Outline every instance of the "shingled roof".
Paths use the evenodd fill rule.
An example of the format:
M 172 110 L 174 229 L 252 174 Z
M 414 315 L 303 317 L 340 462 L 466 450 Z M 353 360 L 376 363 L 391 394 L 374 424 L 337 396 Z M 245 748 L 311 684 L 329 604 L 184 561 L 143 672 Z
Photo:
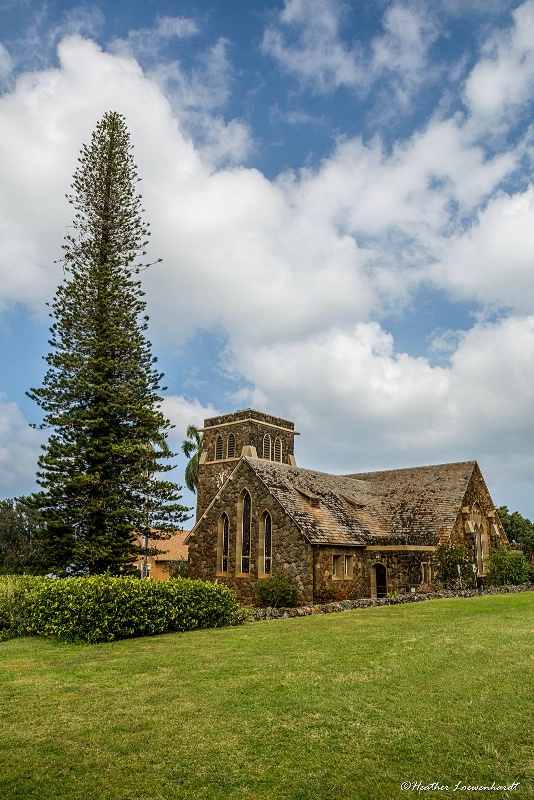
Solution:
M 433 540 L 436 534 L 450 530 L 454 524 L 476 465 L 475 461 L 340 476 L 303 469 L 261 459 L 246 458 L 248 463 L 308 539 L 315 544 L 364 545 L 389 540 L 399 543 L 417 540 L 421 543 Z M 317 507 L 313 507 L 310 494 L 318 499 Z
M 244 456 L 238 463 L 229 479 L 233 478 L 246 462 L 288 515 L 311 543 L 352 546 L 365 546 L 371 544 L 434 543 L 436 534 L 449 531 L 454 524 L 476 465 L 475 461 L 348 475 L 335 475 L 299 468 L 273 461 Z M 207 510 L 217 501 L 215 497 Z
M 371 536 L 385 536 L 388 532 L 380 511 L 380 504 L 365 482 L 345 477 L 303 469 L 272 461 L 245 457 L 246 461 L 306 537 L 312 544 L 331 544 L 365 546 Z M 312 505 L 312 498 L 317 498 L 318 505 Z
M 438 533 L 450 529 L 455 521 L 473 473 L 477 465 L 476 461 L 454 463 L 356 474 L 345 476 L 358 481 L 364 481 L 376 495 L 380 496 L 388 527 L 393 535 Z

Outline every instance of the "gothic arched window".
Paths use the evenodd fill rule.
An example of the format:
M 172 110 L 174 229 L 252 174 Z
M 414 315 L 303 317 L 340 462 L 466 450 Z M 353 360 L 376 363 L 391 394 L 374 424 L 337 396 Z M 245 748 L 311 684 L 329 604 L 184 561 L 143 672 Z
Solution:
M 271 438 L 269 434 L 265 434 L 263 438 L 263 450 L 262 455 L 263 459 L 271 460 Z
M 228 517 L 225 513 L 222 515 L 221 524 L 221 571 L 225 573 L 228 571 L 229 540 L 229 522 Z
M 270 514 L 265 511 L 263 520 L 264 526 L 264 548 L 263 546 L 264 554 L 264 574 L 271 574 L 271 562 L 272 540 L 272 523 Z
M 251 498 L 249 493 L 246 489 L 243 494 L 243 511 L 242 522 L 241 553 L 241 573 L 250 573 L 251 530 Z
M 215 451 L 215 460 L 222 460 L 223 458 L 223 440 L 221 436 L 218 436 L 216 440 Z
M 236 441 L 235 436 L 232 432 L 228 438 L 227 449 L 227 458 L 230 459 L 235 457 L 235 453 Z
M 282 443 L 280 437 L 276 437 L 274 444 L 274 460 L 278 462 L 282 462 Z

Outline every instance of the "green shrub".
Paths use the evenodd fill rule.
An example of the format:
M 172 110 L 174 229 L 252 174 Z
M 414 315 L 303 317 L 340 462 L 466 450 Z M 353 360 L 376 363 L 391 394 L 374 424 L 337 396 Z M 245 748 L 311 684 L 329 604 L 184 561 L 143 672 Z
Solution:
M 331 581 L 317 588 L 315 595 L 315 601 L 319 603 L 339 602 L 345 600 L 355 599 L 359 594 L 358 590 L 348 581 Z
M 4 575 L 0 577 L 0 641 L 17 636 L 18 632 L 21 610 L 25 607 L 27 595 L 41 582 L 46 579 L 32 576 L 12 575 Z
M 530 581 L 530 567 L 526 559 L 522 553 L 517 551 L 513 551 L 503 548 L 497 548 L 489 555 L 489 569 L 487 577 L 487 581 L 488 585 L 500 586 L 505 585 L 518 585 Z
M 451 588 L 456 589 L 461 587 L 466 588 L 471 587 L 476 585 L 476 581 L 470 561 L 466 549 L 461 546 L 450 543 L 438 546 L 435 555 L 435 563 L 437 567 L 439 575 L 439 580 L 444 588 Z M 461 569 L 458 573 L 458 565 Z
M 171 581 L 141 581 L 135 578 L 113 577 L 105 575 L 62 579 L 36 578 L 19 592 L 17 605 L 9 623 L 11 631 L 19 635 L 34 635 L 57 638 L 64 641 L 98 643 L 133 637 L 239 624 L 245 619 L 236 601 L 235 593 L 223 585 L 177 578 Z
M 297 590 L 282 576 L 275 575 L 259 580 L 256 585 L 256 597 L 257 605 L 261 607 L 290 607 L 296 605 L 297 599 Z

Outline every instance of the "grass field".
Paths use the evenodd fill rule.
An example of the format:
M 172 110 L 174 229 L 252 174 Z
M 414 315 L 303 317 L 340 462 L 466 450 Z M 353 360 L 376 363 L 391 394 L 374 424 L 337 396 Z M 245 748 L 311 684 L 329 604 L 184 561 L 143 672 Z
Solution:
M 0 643 L 0 799 L 5 800 L 153 800 L 267 798 L 274 800 L 389 800 L 405 797 L 485 797 L 534 798 L 532 723 L 534 593 L 429 602 L 259 623 L 231 629 L 206 630 L 90 646 L 60 645 L 32 638 Z M 455 785 L 491 785 L 520 784 L 511 792 L 454 790 Z M 424 787 L 436 782 L 450 790 L 400 789 L 403 781 Z

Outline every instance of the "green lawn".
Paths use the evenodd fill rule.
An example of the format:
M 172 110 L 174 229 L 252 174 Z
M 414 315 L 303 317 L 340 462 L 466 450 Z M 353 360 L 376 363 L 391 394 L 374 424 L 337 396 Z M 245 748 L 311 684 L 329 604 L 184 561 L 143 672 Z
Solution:
M 100 645 L 58 645 L 45 640 L 23 639 L 0 643 L 0 799 L 141 800 L 216 798 L 268 798 L 272 800 L 393 800 L 404 797 L 485 797 L 534 798 L 532 721 L 534 592 L 411 604 L 260 623 L 229 629 L 204 630 Z M 457 783 L 490 785 L 520 783 L 512 792 L 451 790 Z M 450 791 L 400 790 L 403 782 L 449 785 Z

